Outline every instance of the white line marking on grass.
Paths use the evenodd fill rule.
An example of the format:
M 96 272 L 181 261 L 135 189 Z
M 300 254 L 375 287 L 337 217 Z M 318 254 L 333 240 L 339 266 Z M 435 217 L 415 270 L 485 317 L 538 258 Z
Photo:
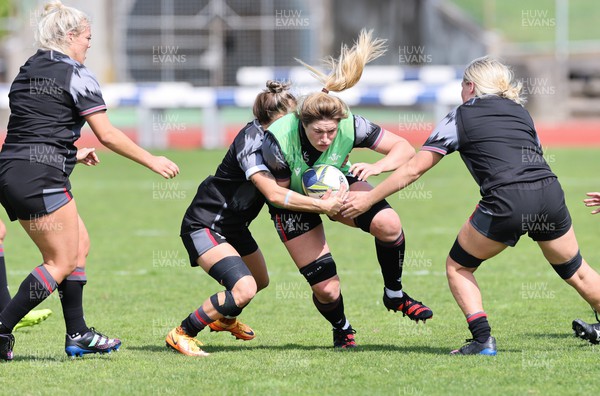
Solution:
M 26 276 L 30 274 L 31 272 L 32 271 L 18 270 L 7 270 L 7 274 L 11 275 Z
M 437 271 L 432 271 L 434 272 L 427 270 L 418 270 L 420 271 L 409 272 L 407 273 L 411 276 L 427 276 L 431 275 L 440 276 L 446 276 L 446 274 L 445 272 Z
M 141 229 L 134 232 L 134 236 L 145 237 L 160 237 L 169 235 L 172 233 L 162 229 Z
M 122 276 L 141 275 L 147 275 L 148 273 L 148 271 L 144 269 L 139 269 L 141 270 L 131 271 L 115 271 L 114 274 L 117 275 Z

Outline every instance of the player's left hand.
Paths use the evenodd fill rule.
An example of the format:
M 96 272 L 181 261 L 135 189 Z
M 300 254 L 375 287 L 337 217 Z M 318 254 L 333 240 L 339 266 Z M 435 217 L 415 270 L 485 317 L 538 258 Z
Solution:
M 83 164 L 87 166 L 96 166 L 100 161 L 96 153 L 95 152 L 95 148 L 82 148 L 77 151 L 76 155 L 77 163 Z
M 322 208 L 322 212 L 330 217 L 336 216 L 339 212 L 346 198 L 348 193 L 345 185 L 342 185 L 337 193 L 333 193 L 331 189 L 328 189 L 326 193 L 322 196 L 319 202 Z
M 340 212 L 343 217 L 352 218 L 352 219 L 364 213 L 370 209 L 374 203 L 370 201 L 370 197 L 367 191 L 351 191 L 348 195 L 343 204 Z
M 352 164 L 349 170 L 354 176 L 358 178 L 358 180 L 365 181 L 370 176 L 375 175 L 373 176 L 379 175 L 382 171 L 381 167 L 376 164 L 362 163 L 356 163 Z
M 588 192 L 586 195 L 592 198 L 584 199 L 585 206 L 589 207 L 594 206 L 600 206 L 600 193 L 598 192 Z M 595 214 L 600 213 L 600 209 L 596 209 L 591 212 L 591 214 Z

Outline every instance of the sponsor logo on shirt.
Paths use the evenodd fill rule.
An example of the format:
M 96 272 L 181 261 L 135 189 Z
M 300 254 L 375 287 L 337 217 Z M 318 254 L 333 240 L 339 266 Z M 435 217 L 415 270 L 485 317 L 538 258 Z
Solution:
M 328 160 L 333 162 L 337 162 L 341 157 L 338 153 L 332 153 L 328 158 Z

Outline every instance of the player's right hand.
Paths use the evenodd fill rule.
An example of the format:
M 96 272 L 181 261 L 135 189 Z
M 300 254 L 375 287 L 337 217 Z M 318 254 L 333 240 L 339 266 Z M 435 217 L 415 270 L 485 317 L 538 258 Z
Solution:
M 154 156 L 150 165 L 149 168 L 153 171 L 159 174 L 165 178 L 169 179 L 173 178 L 179 174 L 179 169 L 177 165 L 173 162 L 167 158 L 163 156 Z
M 372 207 L 375 202 L 371 202 L 371 200 L 368 191 L 355 191 L 345 200 L 341 214 L 342 216 L 354 219 L 358 216 L 364 213 Z
M 343 184 L 338 191 L 334 194 L 330 188 L 321 198 L 321 204 L 323 209 L 323 213 L 331 217 L 336 216 L 341 209 L 344 202 L 348 195 L 347 187 Z

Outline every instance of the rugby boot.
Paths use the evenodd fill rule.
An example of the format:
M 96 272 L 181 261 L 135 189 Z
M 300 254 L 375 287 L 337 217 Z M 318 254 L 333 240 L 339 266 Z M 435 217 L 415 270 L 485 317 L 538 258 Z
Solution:
M 403 316 L 407 316 L 412 320 L 418 321 L 421 320 L 424 322 L 428 319 L 432 318 L 433 314 L 432 310 L 420 302 L 413 299 L 405 292 L 403 292 L 403 296 L 399 298 L 392 298 L 388 297 L 384 289 L 383 300 L 384 306 L 389 310 L 393 310 L 394 312 L 401 311 Z
M 592 344 L 600 344 L 600 323 L 589 324 L 580 319 L 572 321 L 572 328 L 574 332 L 576 337 L 580 338 L 589 342 Z
M 227 319 L 223 318 L 210 323 L 209 322 L 209 326 L 211 331 L 227 331 L 231 333 L 235 338 L 243 340 L 251 340 L 255 338 L 255 334 L 253 330 L 247 325 L 243 323 L 236 319 Z M 230 323 L 228 322 L 233 321 Z
M 333 333 L 333 340 L 334 348 L 338 348 L 343 350 L 348 349 L 355 348 L 357 347 L 354 335 L 357 332 L 350 326 L 346 329 L 338 329 L 334 328 L 332 329 Z
M 209 356 L 209 354 L 200 348 L 203 344 L 195 338 L 190 336 L 179 326 L 170 331 L 166 337 L 166 346 L 180 353 L 188 356 L 201 357 Z
M 97 331 L 93 327 L 83 334 L 77 334 L 74 336 L 66 335 L 65 351 L 69 357 L 81 357 L 85 354 L 98 353 L 102 354 L 114 351 L 118 351 L 121 345 L 121 340 L 114 338 L 110 338 Z
M 450 352 L 451 355 L 484 355 L 495 356 L 497 353 L 496 345 L 496 341 L 494 337 L 490 336 L 483 344 L 475 340 L 471 339 L 466 339 L 467 343 L 460 348 L 456 350 Z

